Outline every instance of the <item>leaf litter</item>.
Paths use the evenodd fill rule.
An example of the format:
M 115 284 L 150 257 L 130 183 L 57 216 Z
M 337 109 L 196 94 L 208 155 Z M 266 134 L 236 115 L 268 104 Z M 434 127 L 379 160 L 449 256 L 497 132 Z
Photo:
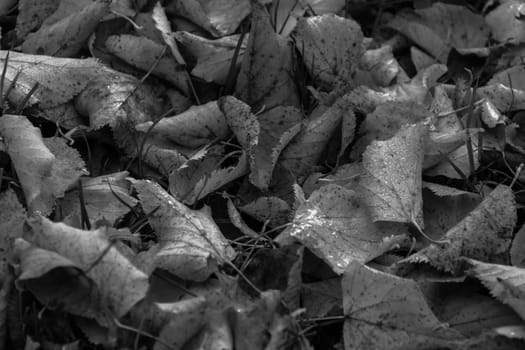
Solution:
M 525 104 L 522 2 L 515 0 L 500 2 L 382 2 L 315 0 L 214 0 L 122 1 L 18 0 L 0 5 L 0 235 L 0 348 L 151 349 L 522 349 L 525 341 L 523 203 L 525 150 L 520 129 Z

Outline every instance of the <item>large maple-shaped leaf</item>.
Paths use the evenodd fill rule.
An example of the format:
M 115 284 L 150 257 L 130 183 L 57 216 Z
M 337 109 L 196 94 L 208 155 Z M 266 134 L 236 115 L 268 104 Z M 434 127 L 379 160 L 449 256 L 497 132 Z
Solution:
M 463 256 L 487 262 L 499 262 L 510 246 L 512 234 L 517 218 L 514 196 L 510 188 L 500 184 L 467 216 L 447 232 L 443 238 L 447 243 L 438 245 L 432 244 L 407 259 L 410 262 L 428 262 L 434 266 L 449 272 L 458 273 L 461 268 L 461 262 L 459 258 Z
M 133 183 L 138 192 L 142 207 L 147 213 L 151 213 L 148 220 L 159 237 L 159 244 L 152 249 L 150 258 L 155 259 L 157 267 L 165 269 L 184 279 L 201 281 L 207 279 L 209 275 L 217 270 L 217 266 L 234 258 L 235 253 L 212 219 L 210 210 L 207 206 L 200 210 L 192 210 L 171 196 L 157 184 L 146 180 L 134 180 Z
M 421 290 L 415 281 L 398 277 L 374 270 L 357 262 L 352 262 L 343 276 L 342 282 L 343 298 L 343 306 L 345 317 L 343 336 L 346 350 L 368 349 L 433 349 L 443 347 L 454 341 L 463 338 L 460 334 L 439 321 L 428 305 Z
M 423 228 L 421 183 L 422 177 L 423 146 L 427 132 L 427 127 L 421 124 L 405 126 L 391 139 L 384 141 L 374 141 L 366 150 L 363 156 L 363 166 L 366 172 L 364 176 L 360 178 L 360 185 L 365 201 L 371 207 L 371 214 L 374 221 L 389 221 L 415 224 Z
M 252 5 L 252 23 L 248 45 L 244 55 L 241 70 L 238 76 L 235 92 L 237 97 L 256 109 L 263 107 L 270 109 L 279 105 L 299 106 L 299 100 L 292 74 L 292 47 L 289 41 L 276 34 L 270 22 L 269 16 L 263 5 L 256 1 Z
M 360 58 L 363 52 L 362 42 L 363 40 L 363 34 L 358 23 L 353 20 L 337 16 L 329 13 L 328 15 L 316 16 L 305 18 L 301 18 L 297 24 L 294 33 L 295 42 L 299 51 L 303 56 L 303 60 L 310 74 L 317 83 L 326 88 L 332 87 L 337 80 L 351 84 L 353 75 L 357 67 Z
M 365 263 L 384 253 L 403 240 L 404 236 L 388 237 L 381 234 L 370 218 L 367 208 L 357 194 L 337 185 L 327 185 L 312 193 L 308 200 L 296 209 L 295 216 L 288 234 L 301 242 L 315 254 L 322 259 L 337 273 L 342 274 L 352 261 Z

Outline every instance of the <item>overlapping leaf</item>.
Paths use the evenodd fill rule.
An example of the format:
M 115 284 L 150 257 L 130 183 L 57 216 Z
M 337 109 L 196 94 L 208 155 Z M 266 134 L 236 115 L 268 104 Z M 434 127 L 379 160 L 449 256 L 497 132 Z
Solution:
M 299 51 L 303 55 L 303 60 L 311 75 L 318 84 L 325 87 L 332 87 L 337 80 L 350 83 L 360 58 L 363 52 L 362 42 L 363 40 L 363 34 L 359 25 L 354 20 L 332 15 L 323 15 L 300 19 L 295 29 L 294 36 L 296 45 Z
M 233 259 L 235 253 L 228 243 L 211 217 L 210 209 L 206 207 L 200 210 L 192 210 L 171 196 L 158 185 L 150 181 L 136 179 L 133 183 L 138 192 L 142 207 L 150 215 L 148 220 L 159 236 L 159 244 L 151 251 L 151 258 L 155 259 L 157 266 L 167 270 L 184 279 L 201 281 L 206 279 L 217 270 L 217 266 Z
M 30 212 L 40 212 L 46 214 L 51 213 L 56 197 L 61 197 L 66 189 L 77 181 L 80 176 L 87 173 L 84 167 L 84 163 L 77 151 L 72 149 L 61 139 L 50 139 L 46 141 L 42 138 L 40 130 L 32 125 L 26 117 L 17 115 L 4 115 L 0 120 L 0 134 L 5 140 L 7 148 L 21 183 Z
M 253 2 L 252 19 L 252 25 L 247 48 L 243 58 L 242 66 L 237 79 L 236 90 L 236 96 L 243 101 L 256 109 L 264 108 L 270 109 L 279 105 L 292 106 L 299 106 L 299 99 L 292 76 L 292 48 L 290 42 L 276 34 L 271 25 L 269 16 L 263 5 L 258 2 Z
M 516 222 L 516 210 L 514 196 L 511 190 L 507 186 L 499 185 L 467 216 L 445 234 L 444 239 L 449 242 L 441 245 L 432 244 L 407 259 L 411 262 L 428 262 L 434 266 L 453 273 L 458 273 L 461 268 L 460 257 L 467 257 L 485 262 L 501 262 L 511 243 L 512 231 Z
M 423 227 L 421 183 L 421 177 L 424 141 L 427 133 L 427 127 L 421 124 L 407 125 L 390 139 L 385 141 L 375 141 L 368 147 L 363 156 L 363 166 L 366 173 L 360 180 L 363 196 L 370 207 L 373 221 L 389 221 L 405 223 L 412 223 Z
M 382 235 L 372 221 L 367 208 L 357 194 L 336 185 L 327 185 L 314 192 L 303 205 L 299 206 L 296 210 L 292 226 L 288 234 L 301 242 L 319 257 L 328 263 L 335 272 L 340 274 L 344 272 L 348 265 L 355 261 L 365 263 L 382 254 L 404 239 L 404 237 L 387 237 Z
M 16 240 L 14 256 L 21 265 L 21 273 L 18 277 L 18 286 L 31 291 L 45 304 L 52 305 L 59 302 L 71 313 L 94 318 L 101 324 L 108 325 L 112 317 L 119 317 L 128 312 L 130 308 L 145 296 L 148 289 L 148 276 L 140 270 L 115 246 L 110 242 L 107 230 L 103 228 L 96 231 L 85 231 L 73 228 L 61 223 L 54 223 L 43 217 L 35 217 L 28 221 L 32 231 L 24 235 L 25 239 Z
M 351 263 L 343 276 L 342 282 L 343 296 L 343 307 L 345 316 L 344 335 L 345 349 L 428 349 L 442 347 L 446 347 L 463 338 L 458 332 L 448 328 L 438 320 L 427 303 L 418 285 L 412 280 L 404 279 L 374 270 L 356 261 Z

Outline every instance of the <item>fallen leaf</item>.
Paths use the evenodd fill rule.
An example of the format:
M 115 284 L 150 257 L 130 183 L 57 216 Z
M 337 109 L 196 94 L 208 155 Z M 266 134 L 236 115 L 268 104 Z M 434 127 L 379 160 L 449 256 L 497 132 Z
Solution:
M 64 140 L 56 138 L 45 141 L 42 137 L 39 129 L 33 126 L 26 117 L 17 115 L 3 115 L 0 119 L 0 134 L 5 140 L 8 150 L 24 192 L 29 211 L 30 213 L 39 212 L 46 214 L 51 213 L 56 198 L 63 196 L 65 190 L 71 185 L 76 182 L 79 177 L 87 172 L 84 168 L 84 163 L 77 151 L 66 145 Z
M 235 257 L 235 253 L 228 243 L 211 217 L 211 212 L 208 207 L 198 210 L 191 210 L 171 196 L 156 183 L 144 180 L 132 180 L 133 186 L 137 189 L 142 207 L 149 215 L 148 220 L 159 237 L 158 250 L 154 251 L 153 257 L 158 267 L 165 269 L 184 279 L 202 281 L 208 278 L 213 272 L 217 271 L 217 266 L 231 260 Z
M 222 148 L 213 147 L 200 152 L 169 174 L 169 187 L 170 193 L 178 199 L 188 204 L 193 204 L 198 200 L 236 179 L 244 175 L 249 171 L 247 157 L 245 153 L 240 154 L 235 165 L 223 167 L 223 162 L 231 157 L 236 157 L 238 153 L 233 153 L 225 155 L 222 154 Z
M 277 227 L 289 222 L 289 218 L 291 214 L 291 209 L 289 204 L 280 198 L 274 197 L 263 197 L 258 198 L 254 201 L 248 203 L 240 207 L 239 210 L 247 214 L 261 222 L 268 222 L 269 227 Z
M 416 102 L 409 101 L 405 102 L 388 102 L 378 105 L 373 112 L 367 115 L 365 119 L 360 126 L 359 131 L 360 137 L 352 149 L 352 158 L 358 159 L 367 147 L 374 140 L 382 141 L 390 139 L 402 128 L 407 124 L 411 124 L 419 122 L 428 123 L 432 120 L 433 116 L 431 112 L 423 105 Z
M 515 235 L 513 239 L 512 246 L 510 250 L 510 256 L 511 262 L 513 266 L 521 267 L 525 267 L 525 226 L 522 226 Z
M 250 172 L 250 182 L 262 190 L 267 189 L 272 178 L 272 174 L 282 150 L 285 148 L 293 137 L 299 133 L 301 127 L 302 115 L 300 111 L 293 107 L 285 107 L 279 106 L 257 116 L 252 114 L 249 106 L 231 96 L 226 96 L 219 99 L 219 105 L 225 116 L 230 126 L 246 153 L 249 154 Z
M 124 179 L 130 174 L 127 172 L 120 172 L 81 180 L 83 204 L 86 210 L 89 221 L 92 224 L 103 221 L 109 222 L 113 226 L 118 219 L 128 213 L 138 202 L 135 198 L 130 195 L 130 184 Z M 72 191 L 68 191 L 64 197 L 59 202 L 60 210 L 64 223 L 77 228 L 81 228 L 81 210 L 79 198 L 79 191 L 78 186 Z
M 169 13 L 176 14 L 187 18 L 207 31 L 214 36 L 218 37 L 231 34 L 237 28 L 241 22 L 250 12 L 250 1 L 246 0 L 241 0 L 233 2 L 226 0 L 211 0 L 207 1 L 193 0 L 178 0 L 171 1 L 166 10 Z
M 337 80 L 351 83 L 363 51 L 362 43 L 363 39 L 363 34 L 358 23 L 351 19 L 340 17 L 332 14 L 326 15 L 309 17 L 300 19 L 293 34 L 297 48 L 302 55 L 304 63 L 309 71 L 315 82 L 326 88 L 332 87 Z
M 267 111 L 279 105 L 299 107 L 299 99 L 292 76 L 292 47 L 289 41 L 277 35 L 271 25 L 269 16 L 263 5 L 258 2 L 253 2 L 252 19 L 252 24 L 247 48 L 245 52 L 235 88 L 235 95 L 256 110 L 264 107 Z
M 385 141 L 374 141 L 366 150 L 363 156 L 363 166 L 366 173 L 360 180 L 360 190 L 363 191 L 362 195 L 371 211 L 373 221 L 389 221 L 414 224 L 423 227 L 423 212 L 421 188 L 422 176 L 423 147 L 428 128 L 420 123 L 403 127 L 395 136 Z
M 522 20 L 523 4 L 519 1 L 511 0 L 503 2 L 492 11 L 488 13 L 485 19 L 491 30 L 494 39 L 500 42 L 507 42 L 509 41 L 518 44 L 525 41 L 525 37 L 523 31 L 525 25 Z
M 467 272 L 468 275 L 475 277 L 482 282 L 492 295 L 503 303 L 510 306 L 523 319 L 525 319 L 525 270 L 519 267 L 510 266 L 486 263 L 472 259 L 465 259 L 470 268 Z
M 144 133 L 148 132 L 148 138 L 161 137 L 185 147 L 194 148 L 201 147 L 213 141 L 217 141 L 225 139 L 228 135 L 229 131 L 228 125 L 224 115 L 216 101 L 211 101 L 205 104 L 194 106 L 179 114 L 167 117 L 155 122 L 151 121 L 136 125 L 136 129 Z
M 372 221 L 366 206 L 356 193 L 336 185 L 327 185 L 312 193 L 306 202 L 296 209 L 295 216 L 288 234 L 303 244 L 331 267 L 334 272 L 342 274 L 353 261 L 364 263 L 368 262 L 387 251 L 402 241 L 404 237 L 390 237 L 382 235 Z
M 423 182 L 423 205 L 425 224 L 425 233 L 430 237 L 436 240 L 441 239 L 445 233 L 471 212 L 482 200 L 480 194 L 458 190 L 454 188 L 433 183 Z
M 54 13 L 58 7 L 61 1 L 59 0 L 48 1 L 36 0 L 18 0 L 18 8 L 19 14 L 17 17 L 15 32 L 17 38 L 22 39 L 29 33 L 38 29 L 46 19 Z
M 489 29 L 484 20 L 481 16 L 472 12 L 464 6 L 441 3 L 434 3 L 430 7 L 409 11 L 401 12 L 390 21 L 388 26 L 404 34 L 421 47 L 431 54 L 442 63 L 446 63 L 450 49 L 453 47 L 457 49 L 479 47 L 485 46 L 489 36 Z
M 430 308 L 416 282 L 374 270 L 354 260 L 348 267 L 342 278 L 343 306 L 345 317 L 343 335 L 346 349 L 429 349 L 443 347 L 463 338 L 460 334 L 439 321 Z
M 305 125 L 299 133 L 292 140 L 282 152 L 278 162 L 287 168 L 297 176 L 305 175 L 311 170 L 312 166 L 317 164 L 337 127 L 340 126 L 342 118 L 346 115 L 344 124 L 350 125 L 350 131 L 345 141 L 347 143 L 353 139 L 353 129 L 351 126 L 355 124 L 355 116 L 352 111 L 354 104 L 350 99 L 343 97 L 335 102 L 334 105 L 329 108 L 321 114 L 312 116 L 303 122 Z
M 27 38 L 22 45 L 22 50 L 24 53 L 39 54 L 62 57 L 76 56 L 94 30 L 99 22 L 108 12 L 110 2 L 103 0 L 97 0 L 85 7 L 80 11 L 47 26 L 41 26 L 37 32 L 28 34 Z
M 107 325 L 112 313 L 117 317 L 123 316 L 134 305 L 145 296 L 148 288 L 148 276 L 140 270 L 110 242 L 105 228 L 94 231 L 85 231 L 73 228 L 61 223 L 54 223 L 43 217 L 38 216 L 28 220 L 31 231 L 23 235 L 28 241 L 20 239 L 16 241 L 14 256 L 20 261 L 22 269 L 17 282 L 18 286 L 32 291 L 45 303 L 61 303 L 72 313 L 94 318 L 103 325 Z M 56 284 L 49 285 L 38 278 L 51 278 Z M 62 280 L 69 275 L 71 280 Z M 63 268 L 59 272 L 56 268 Z M 57 287 L 63 284 L 63 288 Z
M 213 82 L 223 85 L 226 83 L 236 48 L 240 39 L 240 35 L 233 35 L 214 40 L 207 39 L 189 32 L 182 31 L 174 32 L 174 37 L 196 58 L 197 62 L 190 73 L 194 76 L 198 77 L 208 82 Z M 244 53 L 247 47 L 248 37 L 245 38 L 239 49 L 236 69 L 240 69 L 240 62 L 242 62 Z
M 105 42 L 105 46 L 108 52 L 120 58 L 131 65 L 143 70 L 145 72 L 151 71 L 152 74 L 171 83 L 183 92 L 186 96 L 190 96 L 191 91 L 187 79 L 186 73 L 180 69 L 172 56 L 166 55 L 164 46 L 156 42 L 145 37 L 134 36 L 126 34 L 108 36 Z
M 460 272 L 461 264 L 459 258 L 466 257 L 486 262 L 500 262 L 510 246 L 513 231 L 516 221 L 516 210 L 514 196 L 509 187 L 500 184 L 471 212 L 467 216 L 448 231 L 443 238 L 447 243 L 440 245 L 432 244 L 406 259 L 407 262 L 426 262 L 440 269 L 456 274 Z

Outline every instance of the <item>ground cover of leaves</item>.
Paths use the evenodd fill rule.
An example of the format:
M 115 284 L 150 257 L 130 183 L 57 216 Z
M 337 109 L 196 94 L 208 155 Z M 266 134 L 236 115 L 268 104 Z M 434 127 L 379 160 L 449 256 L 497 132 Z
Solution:
M 494 1 L 236 0 L 5 0 L 0 3 L 0 349 L 222 349 L 523 349 L 525 345 L 525 176 L 522 170 L 525 159 L 525 68 L 525 2 L 518 0 Z

